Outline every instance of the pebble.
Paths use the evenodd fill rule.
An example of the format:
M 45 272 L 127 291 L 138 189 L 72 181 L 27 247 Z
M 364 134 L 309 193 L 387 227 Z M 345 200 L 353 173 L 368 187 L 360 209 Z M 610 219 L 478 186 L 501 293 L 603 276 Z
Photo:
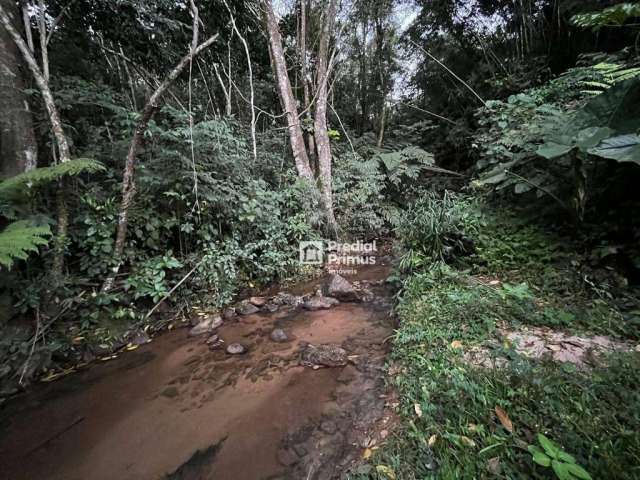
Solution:
M 242 344 L 238 343 L 233 343 L 229 345 L 228 344 L 226 351 L 230 354 L 235 355 L 244 354 L 246 351 L 246 349 Z

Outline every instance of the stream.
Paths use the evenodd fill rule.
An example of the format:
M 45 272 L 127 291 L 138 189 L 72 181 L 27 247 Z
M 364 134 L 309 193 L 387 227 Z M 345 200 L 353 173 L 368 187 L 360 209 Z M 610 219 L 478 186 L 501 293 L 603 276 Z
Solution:
M 60 480 L 207 479 L 336 479 L 360 460 L 363 450 L 381 441 L 391 420 L 383 368 L 393 324 L 389 294 L 384 284 L 390 268 L 385 264 L 358 267 L 358 274 L 344 278 L 364 284 L 375 294 L 367 303 L 342 303 L 327 310 L 309 311 L 294 307 L 280 308 L 277 312 L 246 315 L 224 323 L 217 332 L 227 345 L 237 341 L 247 347 L 245 355 L 229 355 L 223 349 L 211 350 L 203 337 L 189 337 L 187 328 L 164 332 L 151 342 L 108 362 L 97 362 L 81 372 L 48 384 L 41 384 L 9 402 L 0 415 L 0 478 L 9 480 L 36 479 Z M 348 365 L 334 368 L 313 368 L 300 365 L 300 353 L 305 344 L 339 344 L 349 353 Z M 270 334 L 275 327 L 284 329 L 291 340 L 282 344 L 270 340 Z M 306 293 L 313 292 L 322 279 L 296 287 Z

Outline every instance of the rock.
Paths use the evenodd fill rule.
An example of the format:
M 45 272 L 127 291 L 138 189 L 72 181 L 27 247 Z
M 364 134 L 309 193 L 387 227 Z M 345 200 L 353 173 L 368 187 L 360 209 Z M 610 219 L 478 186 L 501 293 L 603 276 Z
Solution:
M 348 302 L 359 302 L 360 298 L 357 291 L 352 284 L 338 274 L 332 274 L 326 281 L 323 287 L 323 292 L 326 296 L 333 297 L 341 301 Z
M 340 303 L 336 298 L 323 296 L 314 296 L 304 302 L 302 306 L 305 310 L 315 311 L 323 309 L 328 309 Z
M 232 307 L 227 307 L 229 308 L 225 308 L 223 312 L 223 316 L 224 320 L 231 320 L 235 318 L 237 316 L 236 309 Z
M 294 464 L 298 462 L 298 458 L 296 454 L 290 450 L 281 448 L 277 453 L 277 459 L 279 463 L 286 467 L 292 466 Z
M 151 342 L 151 338 L 149 336 L 144 330 L 140 330 L 131 334 L 127 337 L 128 343 L 139 346 L 147 343 Z
M 165 389 L 161 392 L 161 395 L 166 397 L 169 398 L 174 398 L 178 396 L 179 392 L 177 388 L 172 386 Z
M 317 346 L 308 343 L 301 352 L 301 364 L 307 366 L 320 366 L 335 367 L 342 366 L 347 364 L 347 352 L 341 347 L 335 344 L 325 344 Z
M 324 420 L 320 425 L 320 430 L 324 432 L 325 433 L 332 435 L 333 434 L 337 431 L 337 426 L 335 422 L 328 420 Z
M 261 309 L 261 311 L 264 311 L 268 313 L 274 313 L 279 310 L 279 305 L 276 304 L 272 302 L 268 302 L 270 303 L 266 303 Z
M 298 444 L 293 446 L 293 449 L 295 452 L 299 457 L 303 457 L 307 455 L 308 454 L 308 450 L 302 445 L 300 444 Z
M 232 343 L 227 346 L 226 353 L 234 355 L 238 355 L 246 353 L 247 349 L 241 344 L 239 343 Z
M 280 328 L 276 328 L 271 332 L 270 337 L 271 340 L 277 343 L 281 343 L 289 341 L 289 337 L 288 336 L 284 330 Z
M 210 332 L 222 325 L 223 321 L 219 315 L 207 315 L 197 324 L 190 330 L 189 335 L 192 336 L 197 336 L 206 333 Z
M 271 302 L 277 305 L 285 305 L 296 306 L 300 305 L 303 301 L 302 297 L 293 295 L 286 292 L 280 292 L 274 297 Z
M 265 305 L 267 302 L 267 298 L 265 297 L 255 296 L 257 297 L 252 297 L 249 299 L 249 303 L 250 303 L 257 307 L 261 307 Z
M 257 313 L 259 311 L 258 307 L 257 307 L 248 301 L 243 301 L 240 305 L 236 310 L 240 315 L 249 315 Z

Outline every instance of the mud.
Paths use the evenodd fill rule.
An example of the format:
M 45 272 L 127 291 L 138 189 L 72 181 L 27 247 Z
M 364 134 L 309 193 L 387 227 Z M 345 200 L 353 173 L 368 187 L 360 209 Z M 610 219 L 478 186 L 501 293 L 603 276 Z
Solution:
M 343 303 L 329 310 L 311 311 L 284 308 L 275 313 L 247 315 L 225 323 L 217 332 L 225 344 L 211 351 L 203 337 L 189 337 L 186 329 L 166 333 L 131 353 L 39 388 L 8 403 L 0 419 L 0 479 L 100 480 L 153 479 L 336 479 L 359 459 L 364 448 L 370 446 L 385 414 L 386 395 L 382 368 L 387 350 L 387 340 L 393 329 L 388 296 L 380 281 L 386 277 L 389 267 L 379 266 L 359 267 L 358 277 L 346 278 L 364 283 L 375 294 L 371 302 L 355 304 Z M 315 369 L 299 365 L 300 352 L 305 344 L 336 343 L 347 351 L 349 361 L 345 367 Z M 274 327 L 285 330 L 290 341 L 277 343 L 268 338 Z M 228 355 L 225 346 L 238 342 L 248 349 L 244 355 Z M 312 292 L 316 284 L 299 287 Z

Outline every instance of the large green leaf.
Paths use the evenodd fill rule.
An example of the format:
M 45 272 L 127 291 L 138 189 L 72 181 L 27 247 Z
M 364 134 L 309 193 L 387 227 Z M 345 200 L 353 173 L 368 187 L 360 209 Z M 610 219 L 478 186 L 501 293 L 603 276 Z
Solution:
M 621 134 L 635 132 L 640 126 L 640 91 L 640 78 L 632 78 L 617 84 L 593 98 L 581 109 L 576 113 L 572 128 L 581 129 L 598 126 L 612 128 Z
M 599 145 L 588 150 L 589 154 L 601 157 L 615 160 L 619 162 L 632 162 L 640 164 L 640 136 L 636 134 L 627 134 L 608 138 L 602 141 Z

